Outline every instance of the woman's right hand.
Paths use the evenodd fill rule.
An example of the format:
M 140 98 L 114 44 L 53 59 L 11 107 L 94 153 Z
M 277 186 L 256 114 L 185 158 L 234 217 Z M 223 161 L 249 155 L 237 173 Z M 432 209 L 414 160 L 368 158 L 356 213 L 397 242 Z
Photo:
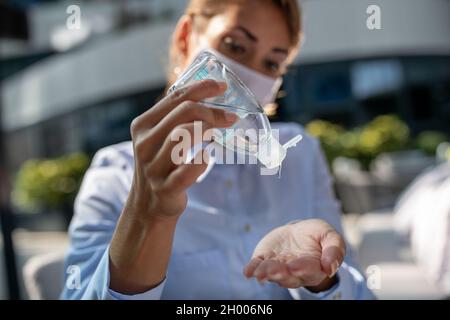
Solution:
M 216 109 L 208 108 L 197 102 L 207 98 L 222 95 L 226 89 L 226 83 L 206 80 L 175 91 L 169 95 L 156 105 L 133 121 L 131 127 L 131 133 L 133 142 L 135 159 L 135 170 L 133 182 L 130 194 L 134 206 L 140 208 L 139 213 L 144 220 L 151 218 L 171 218 L 178 217 L 185 210 L 187 202 L 186 191 L 206 169 L 207 164 L 202 152 L 198 153 L 195 163 L 177 165 L 172 158 L 172 149 L 181 142 L 176 137 L 185 136 L 183 133 L 189 132 L 191 139 L 189 148 L 203 141 L 194 141 L 194 128 L 194 122 L 202 122 L 202 138 L 204 131 L 214 128 L 228 128 L 238 119 L 235 114 Z
M 203 152 L 200 152 L 192 163 L 177 165 L 172 158 L 172 149 L 181 142 L 176 139 L 182 131 L 191 133 L 191 147 L 202 141 L 194 141 L 194 122 L 202 122 L 202 132 L 212 128 L 228 128 L 238 119 L 236 115 L 217 109 L 208 108 L 198 102 L 204 99 L 221 95 L 226 91 L 226 84 L 210 80 L 205 80 L 175 91 L 163 99 L 153 107 L 133 121 L 131 126 L 135 163 L 134 175 L 128 199 L 118 223 L 110 247 L 110 288 L 116 291 L 127 294 L 134 294 L 148 290 L 157 285 L 164 279 L 172 249 L 173 236 L 178 218 L 185 210 L 187 203 L 186 191 L 207 168 L 207 159 L 203 159 Z

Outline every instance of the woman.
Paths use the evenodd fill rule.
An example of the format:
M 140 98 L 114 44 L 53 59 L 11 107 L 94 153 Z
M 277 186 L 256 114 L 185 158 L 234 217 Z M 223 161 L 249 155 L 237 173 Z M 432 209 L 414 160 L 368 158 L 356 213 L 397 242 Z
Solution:
M 132 141 L 101 150 L 96 156 L 85 178 L 75 205 L 75 215 L 70 228 L 71 244 L 66 263 L 68 270 L 76 270 L 68 277 L 62 297 L 68 299 L 282 299 L 372 298 L 362 274 L 353 267 L 342 237 L 338 205 L 332 193 L 331 181 L 318 143 L 303 132 L 297 124 L 281 124 L 274 127 L 280 130 L 280 141 L 284 142 L 298 134 L 306 136 L 301 145 L 290 151 L 283 165 L 283 177 L 259 175 L 259 167 L 248 165 L 215 165 L 205 173 L 208 163 L 174 165 L 169 158 L 174 144 L 169 137 L 179 129 L 193 130 L 193 121 L 202 121 L 204 128 L 228 128 L 237 120 L 235 115 L 202 106 L 198 101 L 223 94 L 226 87 L 223 83 L 204 81 L 172 93 L 133 121 L 131 127 Z M 271 81 L 273 90 L 298 51 L 300 39 L 300 13 L 295 0 L 230 0 L 226 1 L 191 0 L 173 35 L 169 81 L 171 85 L 201 49 L 210 48 L 241 68 L 251 70 L 250 82 L 263 79 Z

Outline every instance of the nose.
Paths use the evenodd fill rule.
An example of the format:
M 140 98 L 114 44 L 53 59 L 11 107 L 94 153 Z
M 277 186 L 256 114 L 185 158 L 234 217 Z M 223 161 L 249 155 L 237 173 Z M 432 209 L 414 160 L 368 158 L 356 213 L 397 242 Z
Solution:
M 260 73 L 265 74 L 266 74 L 266 70 L 264 70 L 263 65 L 263 58 L 258 56 L 259 55 L 254 54 L 245 61 L 241 62 L 242 64 L 251 69 Z

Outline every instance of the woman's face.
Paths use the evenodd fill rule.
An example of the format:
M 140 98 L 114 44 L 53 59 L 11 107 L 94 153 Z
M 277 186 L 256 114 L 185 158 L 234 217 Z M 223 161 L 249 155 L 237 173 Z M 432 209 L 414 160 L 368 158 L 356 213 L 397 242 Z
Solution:
M 207 47 L 214 49 L 234 60 L 254 70 L 274 78 L 281 76 L 285 73 L 292 48 L 288 26 L 281 10 L 269 1 L 265 1 L 263 6 L 259 0 L 252 0 L 228 5 L 221 14 L 215 16 L 208 21 L 205 28 L 199 33 L 195 27 L 191 28 L 186 40 L 186 50 L 184 68 L 190 63 L 198 51 Z M 202 23 L 194 20 L 206 18 L 197 15 L 190 23 Z

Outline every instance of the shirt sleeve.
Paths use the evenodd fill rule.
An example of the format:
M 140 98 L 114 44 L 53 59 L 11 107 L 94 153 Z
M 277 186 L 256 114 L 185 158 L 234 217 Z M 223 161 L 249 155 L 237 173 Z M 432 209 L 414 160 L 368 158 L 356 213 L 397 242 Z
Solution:
M 109 283 L 107 287 L 108 289 L 106 296 L 115 300 L 160 300 L 166 282 L 165 278 L 164 281 L 156 287 L 146 292 L 138 294 L 132 295 L 127 295 L 116 292 L 114 290 L 110 289 L 109 288 Z M 106 268 L 106 269 L 108 273 L 107 277 L 109 280 L 109 268 Z
M 361 299 L 375 299 L 373 293 L 368 289 L 365 278 L 356 262 L 354 261 L 352 249 L 346 240 L 347 248 L 347 254 L 343 263 L 337 273 L 338 282 L 334 287 L 327 291 L 319 293 L 313 293 L 304 288 L 296 289 L 290 289 L 289 291 L 294 299 L 322 299 L 326 300 L 331 299 L 344 299 L 348 300 Z M 314 179 L 313 184 L 314 190 L 313 209 L 310 218 L 322 219 L 326 221 L 336 229 L 339 233 L 345 237 L 341 223 L 341 209 L 333 190 L 333 181 L 330 174 L 322 151 L 318 140 L 313 140 L 313 148 L 315 155 L 314 160 Z
M 128 296 L 114 292 L 109 287 L 109 245 L 118 220 L 129 191 L 130 182 L 128 177 L 132 176 L 126 170 L 132 170 L 124 159 L 114 149 L 102 150 L 95 156 L 90 168 L 85 175 L 82 185 L 75 201 L 74 214 L 69 230 L 70 244 L 65 263 L 65 285 L 61 294 L 61 299 L 67 300 L 72 299 L 102 300 L 133 299 L 160 299 L 164 287 L 165 281 L 157 287 L 143 294 Z
M 333 287 L 326 291 L 317 293 L 314 293 L 305 288 L 293 289 L 288 289 L 294 300 L 370 300 L 375 298 L 372 293 L 366 286 L 366 282 L 361 272 L 344 262 L 337 273 L 338 282 Z
M 108 248 L 101 257 L 99 262 L 95 268 L 91 268 L 92 272 L 92 275 L 89 282 L 85 288 L 71 286 L 71 289 L 66 289 L 64 293 L 69 300 L 73 294 L 71 291 L 78 291 L 79 299 L 84 300 L 160 300 L 166 280 L 164 281 L 156 287 L 144 293 L 132 295 L 127 295 L 116 292 L 110 288 L 109 283 L 110 283 L 109 264 L 109 246 Z

